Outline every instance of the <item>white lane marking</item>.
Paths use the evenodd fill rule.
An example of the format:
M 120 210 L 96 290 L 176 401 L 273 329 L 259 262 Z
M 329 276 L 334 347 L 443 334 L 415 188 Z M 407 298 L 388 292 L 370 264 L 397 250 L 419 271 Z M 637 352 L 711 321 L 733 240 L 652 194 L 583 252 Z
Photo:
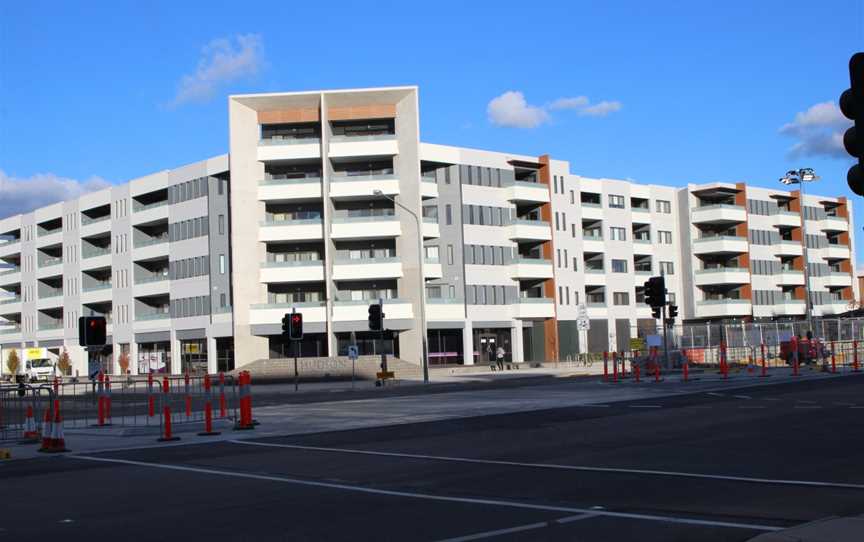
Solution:
M 775 526 L 718 521 L 679 517 L 620 512 L 593 510 L 574 507 L 546 505 L 493 499 L 448 496 L 382 489 L 360 486 L 239 472 L 161 463 L 153 463 L 122 459 L 78 455 L 67 457 L 83 460 L 203 474 L 268 481 L 313 487 L 335 489 L 360 493 L 419 499 L 443 502 L 453 502 L 546 511 L 556 511 L 577 514 L 591 514 L 600 516 L 672 523 L 771 531 L 778 531 L 785 528 Z M 244 441 L 227 441 L 239 444 Z
M 591 408 L 608 408 L 611 406 L 607 404 L 585 404 L 583 405 L 579 405 L 579 406 Z
M 799 409 L 820 409 L 823 407 L 819 405 L 796 405 L 792 408 Z
M 816 402 L 817 401 L 811 400 L 801 400 L 799 399 L 795 402 L 806 404 L 815 404 Z
M 741 409 L 762 409 L 767 408 L 763 405 L 742 405 L 737 408 Z
M 833 482 L 777 479 L 722 475 L 642 469 L 553 464 L 470 458 L 376 451 L 357 449 L 270 443 L 241 440 L 228 440 L 223 442 L 243 445 L 316 451 L 414 459 L 506 466 L 547 469 L 632 474 L 637 474 L 704 479 L 710 479 L 779 485 L 792 485 L 812 487 L 840 488 L 864 490 L 864 484 L 857 484 Z
M 708 392 L 707 395 L 715 396 L 718 397 L 722 397 L 726 395 L 724 394 L 714 392 Z
M 660 408 L 663 406 L 659 405 L 629 405 L 630 408 Z
M 732 397 L 739 399 L 748 400 L 752 399 L 752 397 L 751 396 L 743 395 L 733 395 Z
M 466 542 L 499 536 L 508 534 L 549 527 L 551 523 L 565 524 L 572 522 L 591 518 L 596 516 L 596 514 L 590 513 L 585 513 L 561 518 L 546 522 L 540 522 L 529 524 L 508 528 L 493 530 L 452 538 L 444 539 L 438 542 Z

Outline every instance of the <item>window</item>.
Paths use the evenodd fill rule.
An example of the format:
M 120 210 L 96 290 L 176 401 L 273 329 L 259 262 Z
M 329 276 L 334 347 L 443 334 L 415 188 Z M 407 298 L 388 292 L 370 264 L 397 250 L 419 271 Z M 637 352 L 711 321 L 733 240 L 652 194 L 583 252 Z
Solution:
M 577 271 L 578 270 L 577 263 L 577 257 L 573 257 L 572 262 L 572 267 L 573 271 Z
M 659 244 L 672 244 L 672 235 L 671 231 L 658 230 Z
M 559 212 L 555 212 L 555 227 L 556 231 L 560 230 Z
M 447 225 L 452 225 L 452 205 L 450 204 L 446 204 L 445 208 L 446 224 Z
M 610 227 L 610 235 L 612 240 L 622 241 L 626 241 L 626 232 L 625 228 L 621 227 Z
M 618 208 L 622 209 L 625 208 L 625 200 L 623 196 L 617 195 L 609 195 L 609 208 Z
M 666 214 L 671 214 L 671 202 L 666 200 L 656 200 L 656 212 Z
M 557 267 L 560 268 L 562 267 L 561 250 L 562 249 L 557 249 Z
M 565 289 L 566 304 L 569 305 L 570 303 L 570 289 L 568 285 Z
M 224 235 L 225 231 L 225 215 L 221 214 L 219 215 L 218 216 L 218 232 L 220 235 Z
M 564 297 L 563 292 L 563 288 L 564 287 L 560 286 L 558 288 L 558 293 L 559 305 L 563 304 Z
M 613 292 L 613 304 L 619 306 L 625 306 L 629 305 L 629 292 Z
M 568 251 L 567 249 L 564 249 L 564 268 L 566 269 L 568 266 L 568 262 L 569 258 Z
M 615 259 L 611 259 L 612 269 L 612 273 L 627 273 L 627 260 Z
M 573 190 L 570 190 L 569 195 L 570 193 L 570 202 L 571 204 L 575 204 L 575 194 Z
M 225 274 L 225 256 L 224 254 L 220 254 L 219 259 L 219 269 L 220 274 Z
M 424 248 L 425 254 L 426 259 L 434 262 L 438 262 L 439 256 L 439 246 L 428 246 Z
M 448 265 L 453 265 L 454 259 L 454 253 L 453 246 L 452 244 L 448 244 L 447 249 L 448 254 L 447 257 L 448 261 Z
M 673 262 L 668 262 L 660 261 L 660 269 L 661 275 L 674 275 L 674 269 Z

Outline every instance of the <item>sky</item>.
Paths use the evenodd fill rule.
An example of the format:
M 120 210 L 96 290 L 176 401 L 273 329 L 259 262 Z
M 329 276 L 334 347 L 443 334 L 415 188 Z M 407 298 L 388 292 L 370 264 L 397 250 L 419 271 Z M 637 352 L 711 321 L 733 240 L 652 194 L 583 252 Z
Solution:
M 864 201 L 847 189 L 845 172 L 853 162 L 842 149 L 842 134 L 848 125 L 836 106 L 840 94 L 848 85 L 848 58 L 864 47 L 864 0 L 646 2 L 642 1 L 566 2 L 451 1 L 419 2 L 254 2 L 254 9 L 237 2 L 0 1 L 0 218 L 106 186 L 227 152 L 227 99 L 228 94 L 405 85 L 419 85 L 422 141 L 533 155 L 547 154 L 570 162 L 572 174 L 671 185 L 720 181 L 779 187 L 777 179 L 789 169 L 812 166 L 821 177 L 811 192 L 852 198 L 859 225 L 864 225 Z M 864 234 L 858 229 L 856 252 L 864 262 Z

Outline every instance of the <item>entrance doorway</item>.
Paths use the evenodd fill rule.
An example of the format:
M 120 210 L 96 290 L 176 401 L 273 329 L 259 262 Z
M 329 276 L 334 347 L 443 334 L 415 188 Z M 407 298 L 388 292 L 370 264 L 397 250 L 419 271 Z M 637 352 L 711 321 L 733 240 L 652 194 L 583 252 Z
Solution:
M 479 335 L 480 343 L 480 357 L 484 362 L 496 363 L 496 352 L 498 347 L 496 334 L 488 333 L 482 333 Z

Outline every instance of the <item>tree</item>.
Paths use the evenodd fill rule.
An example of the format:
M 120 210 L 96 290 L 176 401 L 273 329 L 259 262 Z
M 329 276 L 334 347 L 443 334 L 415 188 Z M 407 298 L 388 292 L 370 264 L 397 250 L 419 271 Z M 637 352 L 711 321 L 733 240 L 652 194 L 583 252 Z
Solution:
M 124 351 L 120 355 L 118 359 L 118 364 L 121 370 L 121 375 L 127 375 L 130 363 L 129 357 L 128 353 Z
M 64 346 L 58 361 L 58 367 L 63 375 L 69 375 L 71 372 L 71 363 L 69 355 L 67 350 L 65 346 Z
M 19 358 L 16 349 L 11 349 L 7 358 L 6 364 L 7 368 L 12 375 L 17 375 L 20 365 Z

